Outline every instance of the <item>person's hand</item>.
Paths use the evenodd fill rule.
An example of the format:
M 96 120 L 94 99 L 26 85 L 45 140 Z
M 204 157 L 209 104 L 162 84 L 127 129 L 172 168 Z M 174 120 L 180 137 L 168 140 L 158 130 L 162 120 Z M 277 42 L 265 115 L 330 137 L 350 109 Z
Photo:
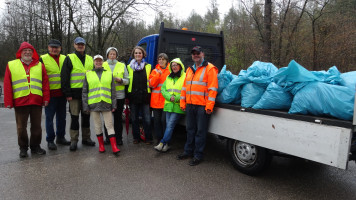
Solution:
M 171 96 L 170 99 L 171 102 L 174 102 L 175 99 L 174 96 Z
M 12 109 L 12 106 L 8 105 L 7 107 L 8 109 Z
M 206 114 L 210 115 L 211 113 L 212 115 L 212 110 L 208 109 L 206 110 Z
M 90 114 L 90 111 L 88 110 L 84 110 L 84 113 L 89 114 Z
M 162 72 L 162 71 L 158 69 L 155 69 L 157 73 L 158 72 L 161 76 Z
M 48 101 L 44 101 L 43 105 L 44 107 L 48 106 L 49 102 Z
M 115 80 L 116 81 L 119 83 L 122 83 L 123 82 L 121 78 L 116 77 Z
M 183 111 L 186 111 L 186 109 L 181 107 L 182 112 Z
M 116 109 L 112 109 L 112 112 L 115 112 Z
M 71 101 L 72 99 L 72 97 L 66 97 L 67 101 Z

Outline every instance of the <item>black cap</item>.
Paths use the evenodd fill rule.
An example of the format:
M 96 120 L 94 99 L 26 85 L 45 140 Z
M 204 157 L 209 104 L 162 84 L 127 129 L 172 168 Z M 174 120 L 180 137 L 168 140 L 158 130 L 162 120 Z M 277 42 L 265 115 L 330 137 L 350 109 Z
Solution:
M 196 46 L 192 48 L 191 53 L 193 53 L 195 51 L 200 53 L 203 52 L 202 48 L 200 46 Z
M 53 39 L 49 41 L 48 46 L 56 47 L 60 47 L 61 46 L 61 42 L 59 40 Z

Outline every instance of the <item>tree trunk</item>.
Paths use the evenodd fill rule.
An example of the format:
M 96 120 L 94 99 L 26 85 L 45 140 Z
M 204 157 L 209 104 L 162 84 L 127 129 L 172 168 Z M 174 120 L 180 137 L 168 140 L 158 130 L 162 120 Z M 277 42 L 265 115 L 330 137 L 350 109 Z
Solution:
M 265 34 L 263 48 L 264 50 L 263 61 L 267 62 L 271 62 L 272 61 L 271 56 L 272 58 L 271 51 L 271 30 L 272 12 L 272 0 L 265 0 L 264 19 Z

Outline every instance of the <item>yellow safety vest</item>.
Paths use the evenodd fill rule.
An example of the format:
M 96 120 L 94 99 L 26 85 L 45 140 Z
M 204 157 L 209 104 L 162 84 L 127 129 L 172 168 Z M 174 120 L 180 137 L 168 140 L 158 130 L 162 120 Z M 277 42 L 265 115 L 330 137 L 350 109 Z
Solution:
M 65 59 L 65 56 L 63 55 L 59 55 L 59 67 L 58 65 L 54 58 L 48 54 L 46 54 L 41 56 L 43 62 L 45 66 L 49 80 L 49 82 L 50 90 L 59 89 L 61 89 L 61 80 L 60 75 L 63 63 Z
M 147 79 L 147 89 L 148 93 L 151 93 L 151 89 L 149 87 L 149 77 L 151 70 L 151 66 L 150 64 L 146 64 L 145 67 Z M 129 73 L 130 81 L 128 89 L 128 91 L 130 94 L 132 90 L 133 76 L 133 71 L 131 67 L 130 66 L 129 64 L 127 68 L 127 69 Z
M 70 58 L 73 67 L 71 73 L 70 82 L 71 88 L 82 88 L 83 86 L 83 82 L 85 77 L 85 73 L 88 71 L 92 70 L 94 65 L 93 64 L 93 58 L 87 54 L 85 60 L 85 65 L 84 67 L 81 61 L 77 56 L 77 55 L 73 53 L 74 54 L 68 54 L 69 59 Z
M 114 69 L 113 73 L 113 77 L 116 78 L 123 78 L 125 70 L 124 71 L 125 65 L 126 64 L 119 62 L 117 62 Z M 124 93 L 125 86 L 123 85 L 119 85 L 116 81 L 115 84 L 115 90 L 118 91 L 123 91 Z M 103 68 L 110 72 L 111 72 L 111 70 L 109 64 L 105 61 L 103 64 Z
M 102 73 L 100 81 L 95 71 L 88 71 L 86 74 L 88 85 L 89 92 L 88 93 L 88 103 L 89 105 L 103 101 L 108 103 L 110 104 L 112 103 L 111 96 L 111 91 L 112 73 L 104 70 Z
M 9 69 L 11 73 L 12 86 L 13 92 L 13 98 L 16 99 L 22 97 L 27 96 L 31 93 L 36 95 L 43 96 L 42 89 L 42 65 L 40 62 L 36 65 L 31 67 L 30 70 L 29 77 L 30 75 L 30 83 L 28 83 L 27 75 L 22 63 L 20 59 L 18 59 L 8 62 Z

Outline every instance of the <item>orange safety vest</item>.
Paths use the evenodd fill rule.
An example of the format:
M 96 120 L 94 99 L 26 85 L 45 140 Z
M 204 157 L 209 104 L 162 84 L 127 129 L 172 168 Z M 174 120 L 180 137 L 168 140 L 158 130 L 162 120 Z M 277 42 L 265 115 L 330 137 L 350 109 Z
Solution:
M 169 69 L 170 65 L 168 64 L 167 63 L 167 67 L 164 69 L 161 68 L 159 64 L 158 63 L 155 67 L 155 69 L 158 69 L 162 71 L 162 73 L 161 75 L 157 72 L 154 70 L 153 69 L 149 77 L 149 85 L 152 89 L 151 94 L 151 99 L 150 106 L 153 108 L 164 109 L 165 99 L 161 93 L 161 87 L 169 74 L 170 74 L 170 70 Z
M 193 68 L 189 67 L 186 72 L 186 76 L 183 87 L 181 93 L 180 105 L 182 109 L 186 109 L 186 104 L 190 104 L 199 105 L 205 106 L 205 110 L 213 110 L 215 103 L 215 99 L 217 95 L 218 85 L 218 79 L 217 77 L 218 73 L 218 69 L 212 64 L 207 62 L 206 61 L 207 65 L 198 67 L 194 74 Z

